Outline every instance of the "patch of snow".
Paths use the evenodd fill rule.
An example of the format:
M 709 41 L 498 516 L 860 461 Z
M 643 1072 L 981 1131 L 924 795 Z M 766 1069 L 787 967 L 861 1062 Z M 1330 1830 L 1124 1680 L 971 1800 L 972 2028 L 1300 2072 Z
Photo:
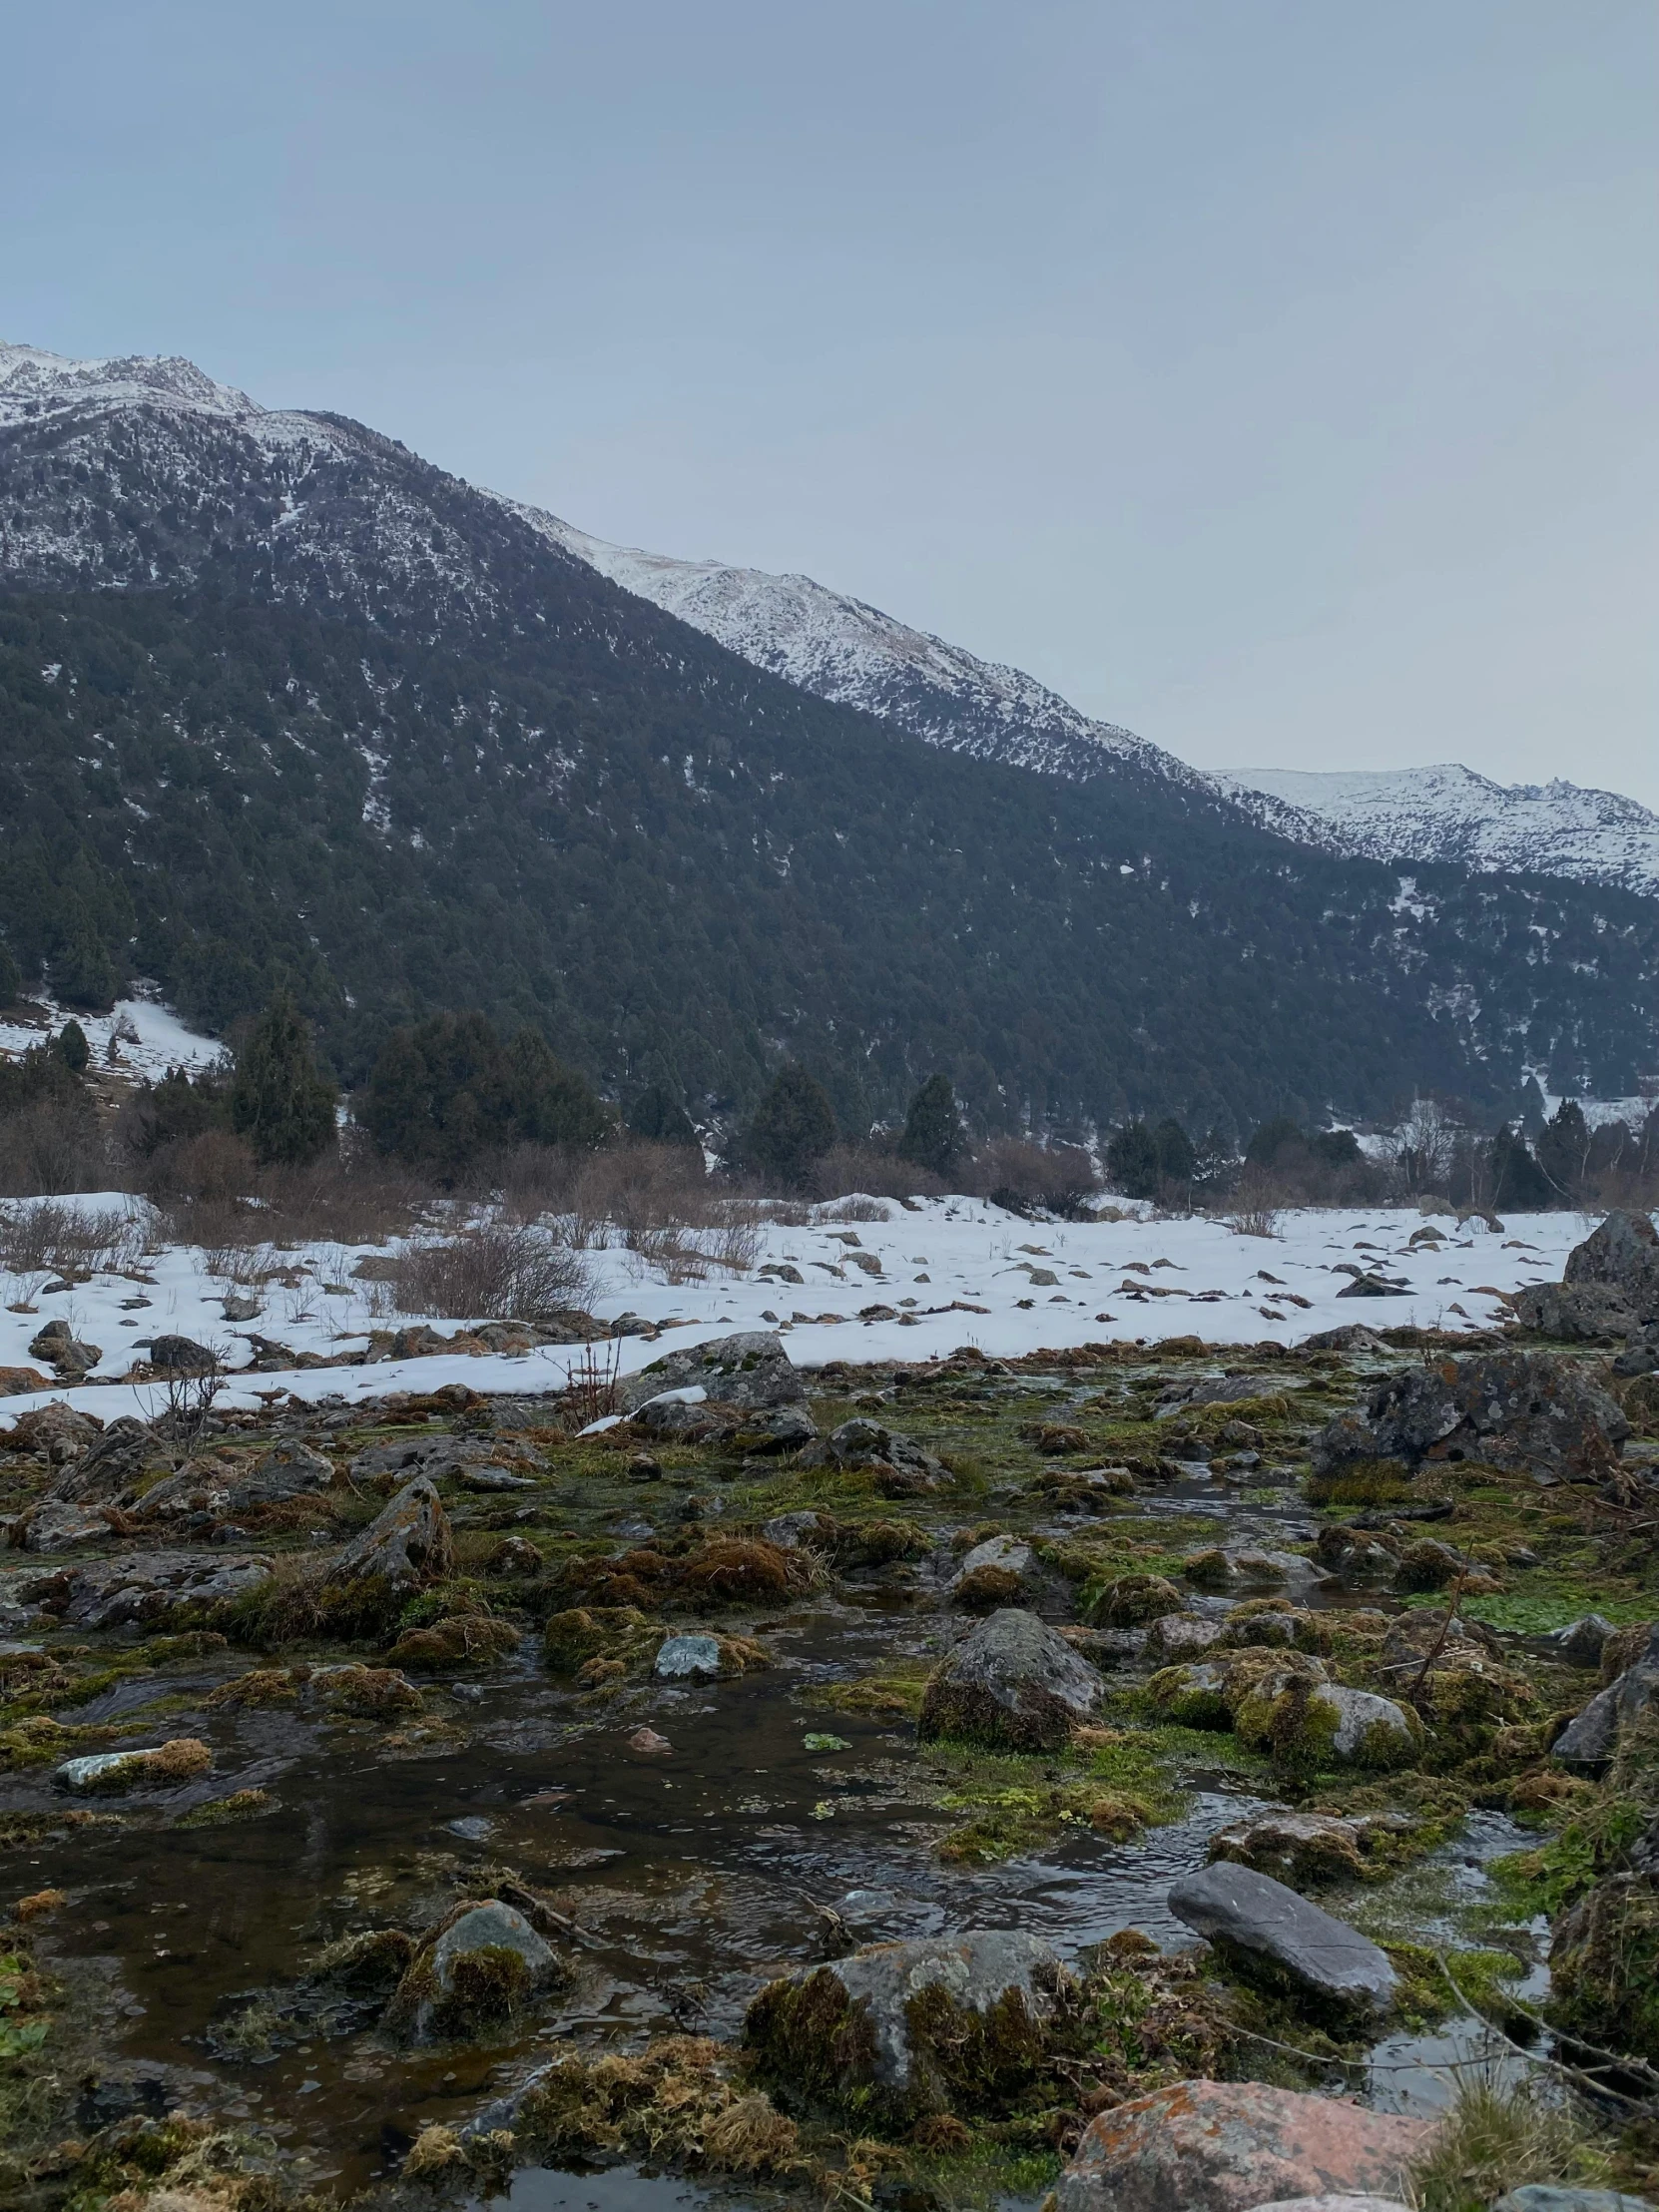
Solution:
M 48 998 L 35 1001 L 47 1018 L 40 1024 L 0 1018 L 0 1056 L 12 1057 L 55 1036 L 69 1019 L 77 1020 L 88 1040 L 93 1064 L 155 1080 L 177 1065 L 193 1071 L 213 1065 L 226 1051 L 222 1042 L 200 1036 L 157 999 L 142 996 L 118 1001 L 108 1014 L 91 1014 L 67 1008 Z M 110 1057 L 113 1038 L 117 1057 Z

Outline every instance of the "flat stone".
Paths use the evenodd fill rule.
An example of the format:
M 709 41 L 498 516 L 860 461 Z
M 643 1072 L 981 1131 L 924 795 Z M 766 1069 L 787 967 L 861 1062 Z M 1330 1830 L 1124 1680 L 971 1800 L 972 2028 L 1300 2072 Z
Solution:
M 1218 1862 L 1173 1884 L 1166 1901 L 1173 1915 L 1211 1942 L 1224 1959 L 1252 1977 L 1291 1987 L 1313 2004 L 1338 2014 L 1375 2017 L 1386 2012 L 1396 1993 L 1397 1977 L 1384 1952 L 1369 1938 L 1276 1880 L 1239 1865 Z
M 672 1636 L 666 1639 L 657 1652 L 653 1670 L 658 1679 L 686 1679 L 718 1676 L 720 1669 L 720 1646 L 717 1637 L 708 1634 L 692 1633 Z
M 1433 2140 L 1435 2123 L 1373 2112 L 1346 2100 L 1288 2091 L 1259 2083 L 1189 2080 L 1119 2106 L 1093 2119 L 1056 2187 L 1056 2212 L 1250 2212 L 1267 2203 L 1309 2195 L 1380 2194 L 1388 2202 L 1400 2199 L 1407 2170 Z

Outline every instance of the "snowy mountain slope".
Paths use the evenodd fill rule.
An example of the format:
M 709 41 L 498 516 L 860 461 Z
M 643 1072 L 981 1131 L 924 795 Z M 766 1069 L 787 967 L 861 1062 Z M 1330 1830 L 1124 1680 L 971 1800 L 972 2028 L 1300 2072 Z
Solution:
M 1122 728 L 1090 718 L 1029 676 L 1006 665 L 989 663 L 801 574 L 780 575 L 711 561 L 688 561 L 609 544 L 533 507 L 514 507 L 527 522 L 625 589 L 658 605 L 760 667 L 822 697 L 871 713 L 930 743 L 978 758 L 1082 783 L 1126 761 L 1191 790 L 1205 779 L 1175 757 Z
M 1216 773 L 1210 780 L 1267 828 L 1300 842 L 1384 861 L 1447 862 L 1482 872 L 1508 870 L 1610 884 L 1650 896 L 1659 895 L 1659 816 L 1623 796 L 1555 781 L 1545 786 L 1502 786 L 1455 764 L 1393 771 L 1313 773 L 1269 770 Z
M 26 345 L 0 344 L 0 470 L 27 490 L 0 507 L 0 578 L 15 586 L 52 589 L 198 584 L 231 560 L 273 597 L 349 604 L 368 611 L 499 617 L 515 602 L 524 572 L 557 548 L 503 513 L 503 506 L 426 463 L 396 441 L 340 416 L 267 408 L 179 357 L 72 360 Z

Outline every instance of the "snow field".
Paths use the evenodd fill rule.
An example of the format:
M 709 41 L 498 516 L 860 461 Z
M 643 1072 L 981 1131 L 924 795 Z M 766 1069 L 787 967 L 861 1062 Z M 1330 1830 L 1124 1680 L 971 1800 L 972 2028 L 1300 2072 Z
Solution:
M 845 1220 L 845 1204 L 817 1210 L 809 1225 L 763 1224 L 754 1267 L 680 1283 L 620 1240 L 586 1255 L 596 1284 L 590 1310 L 607 1322 L 631 1313 L 669 1334 L 619 1339 L 604 1355 L 628 1374 L 670 1350 L 741 1330 L 780 1327 L 797 1364 L 926 1362 L 971 1343 L 989 1357 L 1016 1358 L 1042 1349 L 1196 1335 L 1217 1346 L 1289 1343 L 1346 1323 L 1477 1331 L 1504 1320 L 1500 1293 L 1561 1276 L 1566 1256 L 1595 1223 L 1574 1212 L 1511 1217 L 1500 1232 L 1406 1209 L 1299 1210 L 1278 1215 L 1273 1237 L 1237 1234 L 1219 1220 L 1154 1218 L 1145 1209 L 1121 1220 L 1032 1225 L 976 1199 L 937 1199 L 906 1208 L 879 1201 L 885 1221 Z M 144 1202 L 114 1193 L 65 1202 L 127 1229 L 119 1269 L 51 1294 L 44 1275 L 0 1277 L 0 1367 L 37 1367 L 27 1346 L 46 1321 L 60 1319 L 103 1352 L 95 1382 L 0 1399 L 0 1424 L 54 1397 L 101 1414 L 155 1416 L 166 1398 L 161 1385 L 118 1380 L 147 1357 L 136 1342 L 175 1332 L 212 1347 L 231 1370 L 247 1367 L 254 1332 L 297 1352 L 333 1356 L 365 1349 L 368 1332 L 417 1326 L 423 1318 L 447 1337 L 464 1322 L 391 1312 L 387 1286 L 354 1275 L 359 1262 L 395 1255 L 401 1241 L 375 1246 L 313 1245 L 232 1254 L 172 1243 L 144 1251 L 154 1220 Z M 219 1402 L 252 1407 L 269 1394 L 365 1399 L 459 1382 L 480 1392 L 533 1393 L 559 1389 L 586 1350 L 571 1344 L 514 1356 L 446 1355 L 366 1366 L 234 1375 Z M 1338 1297 L 1353 1278 L 1344 1268 L 1377 1273 L 1407 1288 L 1387 1299 Z M 232 1291 L 260 1297 L 263 1311 L 251 1323 L 227 1323 L 222 1304 Z M 1439 1245 L 1406 1241 L 1426 1225 L 1443 1232 Z M 766 1270 L 794 1269 L 800 1284 Z

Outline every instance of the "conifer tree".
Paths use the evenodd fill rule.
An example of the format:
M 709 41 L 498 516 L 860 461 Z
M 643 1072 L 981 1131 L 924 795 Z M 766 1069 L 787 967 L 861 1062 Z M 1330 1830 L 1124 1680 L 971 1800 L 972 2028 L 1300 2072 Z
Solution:
M 78 1075 L 84 1072 L 90 1061 L 90 1046 L 84 1031 L 77 1021 L 70 1019 L 65 1024 L 57 1040 L 60 1053 L 71 1073 Z
M 248 1140 L 260 1164 L 299 1164 L 316 1157 L 334 1141 L 336 1089 L 316 1067 L 309 1030 L 291 993 L 279 989 L 260 1018 L 237 1057 L 228 1099 L 230 1127 Z
M 790 1062 L 781 1070 L 761 1100 L 747 1131 L 742 1150 L 747 1164 L 785 1189 L 800 1190 L 809 1183 L 814 1167 L 834 1142 L 836 1131 L 834 1114 L 826 1091 L 800 1063 Z
M 908 1105 L 904 1129 L 897 1147 L 898 1157 L 942 1179 L 951 1178 L 967 1153 L 967 1139 L 949 1078 L 940 1072 L 928 1078 L 916 1091 Z
M 23 979 L 18 963 L 7 944 L 0 939 L 0 1006 L 10 1006 L 22 995 Z
M 1556 1194 L 1519 1133 L 1505 1126 L 1500 1128 L 1492 1141 L 1490 1167 L 1493 1207 L 1500 1210 L 1533 1211 L 1548 1209 L 1554 1202 Z
M 646 1141 L 688 1147 L 699 1147 L 700 1141 L 691 1119 L 666 1086 L 655 1082 L 642 1092 L 627 1115 L 625 1125 L 630 1133 Z

